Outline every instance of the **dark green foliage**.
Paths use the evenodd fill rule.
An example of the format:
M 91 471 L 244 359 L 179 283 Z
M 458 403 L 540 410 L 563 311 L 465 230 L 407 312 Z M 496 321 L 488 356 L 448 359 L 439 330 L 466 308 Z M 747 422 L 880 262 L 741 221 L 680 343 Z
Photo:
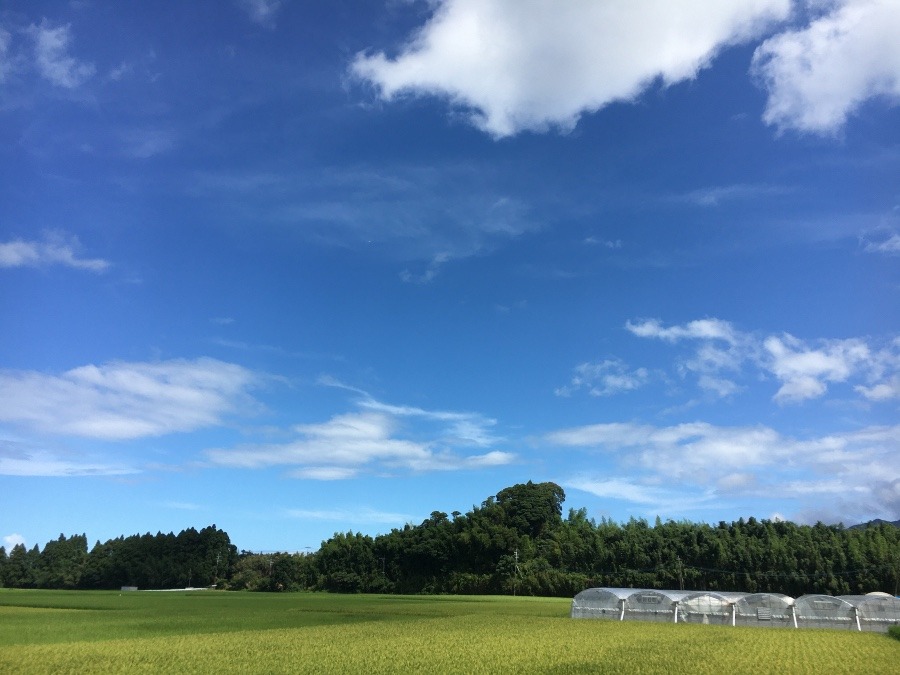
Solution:
M 900 640 L 900 625 L 897 625 L 889 627 L 888 632 L 889 636 L 895 639 Z
M 198 532 L 192 528 L 178 534 L 136 535 L 110 540 L 103 544 L 99 542 L 88 552 L 86 535 L 75 535 L 68 538 L 61 534 L 58 539 L 47 543 L 41 552 L 36 545 L 30 552 L 21 545 L 16 546 L 3 565 L 3 585 L 14 588 L 36 588 L 71 589 L 79 588 L 114 589 L 123 586 L 136 586 L 147 589 L 213 585 L 230 576 L 238 553 L 226 534 L 213 525 Z
M 795 597 L 806 593 L 849 594 L 881 590 L 896 593 L 900 578 L 900 530 L 886 523 L 858 530 L 820 524 L 808 526 L 750 518 L 716 525 L 657 520 L 652 526 L 644 519 L 632 519 L 623 524 L 588 519 L 585 509 L 570 510 L 566 519 L 561 517 L 565 493 L 556 483 L 527 483 L 506 488 L 465 514 L 435 512 L 418 526 L 409 525 L 374 538 L 342 533 L 323 543 L 321 552 L 312 556 L 318 574 L 316 588 L 359 592 L 432 593 L 492 593 L 570 596 L 589 586 L 758 591 L 781 592 Z M 352 540 L 357 549 L 352 556 L 345 551 Z
M 350 593 L 407 593 L 504 594 L 569 597 L 590 586 L 781 592 L 796 597 L 805 593 L 854 594 L 878 590 L 896 594 L 900 588 L 900 529 L 887 522 L 856 529 L 820 524 L 807 526 L 749 518 L 715 524 L 634 519 L 622 524 L 589 519 L 584 509 L 570 509 L 566 518 L 561 517 L 565 494 L 560 485 L 530 482 L 506 488 L 464 514 L 435 511 L 419 525 L 408 524 L 376 537 L 350 532 L 334 534 L 314 555 L 237 553 L 227 534 L 213 526 L 174 534 L 136 535 L 98 543 L 88 552 L 85 534 L 50 541 L 42 551 L 17 545 L 8 553 L 0 547 L 0 584 L 17 588 L 176 588 L 211 585 L 238 590 L 277 591 L 322 590 Z

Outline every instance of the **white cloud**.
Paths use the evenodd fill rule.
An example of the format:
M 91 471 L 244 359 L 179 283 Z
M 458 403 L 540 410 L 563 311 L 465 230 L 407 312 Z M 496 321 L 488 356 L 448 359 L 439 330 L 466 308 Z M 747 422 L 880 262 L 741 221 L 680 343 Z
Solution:
M 824 134 L 836 133 L 864 102 L 876 97 L 884 97 L 895 104 L 900 98 L 900 6 L 896 0 L 833 0 L 829 2 L 809 2 L 814 8 L 825 7 L 827 12 L 802 29 L 783 32 L 767 40 L 756 49 L 752 68 L 769 92 L 764 121 L 780 128 Z
M 889 254 L 900 254 L 900 234 L 895 233 L 891 233 L 891 235 L 882 241 L 866 243 L 865 251 L 869 252 Z
M 568 396 L 575 392 L 583 389 L 593 396 L 608 396 L 637 389 L 645 385 L 649 378 L 649 372 L 644 368 L 638 368 L 630 371 L 627 364 L 618 359 L 607 359 L 597 363 L 582 363 L 574 368 L 574 374 L 569 384 L 556 390 L 556 396 Z
M 273 29 L 275 16 L 281 8 L 282 4 L 282 0 L 237 0 L 238 4 L 248 15 L 251 20 L 261 25 Z
M 808 343 L 788 334 L 768 336 L 764 338 L 737 330 L 728 322 L 717 319 L 705 319 L 667 327 L 655 318 L 626 323 L 626 329 L 638 337 L 653 338 L 672 343 L 691 341 L 691 353 L 676 360 L 676 368 L 682 376 L 695 375 L 700 388 L 721 398 L 730 397 L 748 388 L 735 381 L 745 370 L 755 369 L 759 379 L 766 380 L 773 377 L 782 384 L 772 397 L 779 404 L 797 403 L 825 396 L 831 383 L 850 383 L 854 391 L 871 401 L 881 401 L 896 397 L 900 391 L 900 337 L 878 349 L 877 342 L 858 338 L 838 340 L 819 339 Z
M 611 240 L 607 240 L 591 236 L 589 236 L 584 239 L 584 244 L 601 246 L 612 250 L 621 249 L 623 244 L 621 239 Z
M 657 81 L 667 86 L 694 77 L 727 45 L 746 42 L 789 14 L 791 0 L 733 0 L 727 3 L 704 0 L 632 0 L 628 2 L 573 1 L 561 3 L 550 0 L 445 0 L 435 3 L 434 15 L 392 58 L 383 53 L 359 54 L 350 68 L 356 76 L 373 84 L 386 101 L 405 93 L 442 96 L 471 111 L 471 122 L 494 137 L 508 136 L 524 130 L 572 129 L 582 113 L 595 111 L 615 101 L 632 101 Z
M 677 197 L 677 200 L 704 207 L 716 207 L 724 202 L 756 200 L 767 197 L 780 195 L 788 192 L 786 188 L 771 185 L 749 184 L 735 184 L 731 185 L 701 188 Z
M 69 53 L 71 38 L 69 25 L 53 27 L 45 20 L 38 26 L 33 24 L 29 30 L 35 41 L 35 62 L 40 75 L 56 86 L 68 89 L 74 89 L 78 87 L 95 74 L 95 68 L 93 64 L 80 61 L 73 57 Z
M 594 479 L 587 477 L 579 477 L 566 482 L 566 486 L 605 498 L 626 501 L 639 504 L 657 504 L 673 496 L 656 487 L 644 485 L 625 479 L 618 478 Z
M 118 133 L 123 152 L 128 156 L 140 159 L 145 159 L 169 152 L 176 146 L 177 135 L 171 131 L 160 129 L 131 129 Z
M 291 430 L 297 439 L 286 443 L 249 445 L 228 449 L 210 449 L 206 455 L 214 465 L 244 468 L 291 467 L 289 473 L 293 477 L 320 480 L 339 480 L 354 477 L 362 472 L 429 471 L 475 469 L 509 464 L 516 459 L 514 454 L 496 450 L 470 455 L 460 454 L 459 450 L 465 448 L 487 449 L 500 440 L 489 431 L 496 422 L 473 413 L 446 411 L 431 411 L 416 407 L 386 404 L 375 400 L 360 390 L 343 385 L 332 378 L 322 378 L 321 382 L 327 386 L 339 387 L 363 395 L 356 403 L 361 410 L 337 415 L 323 423 L 298 425 Z
M 407 514 L 379 511 L 369 508 L 354 507 L 350 509 L 288 509 L 286 514 L 291 517 L 306 520 L 312 520 L 356 524 L 376 524 L 401 525 L 415 520 L 413 516 Z
M 19 239 L 4 243 L 0 243 L 0 268 L 31 267 L 37 267 L 53 265 L 61 265 L 94 272 L 102 272 L 108 269 L 110 265 L 108 261 L 101 259 L 80 258 L 77 251 L 81 248 L 77 238 L 57 232 L 51 232 L 46 235 L 43 241 L 26 241 Z
M 810 398 L 816 398 L 825 394 L 828 382 L 844 382 L 871 360 L 872 355 L 868 347 L 863 341 L 857 339 L 826 341 L 819 349 L 811 349 L 791 335 L 781 337 L 768 337 L 763 344 L 770 358 L 769 368 L 783 384 L 773 398 L 778 402 L 797 402 Z
M 23 536 L 17 533 L 12 533 L 3 537 L 3 544 L 6 549 L 8 554 L 15 546 L 20 545 L 24 546 L 26 542 Z
M 813 504 L 824 496 L 830 499 L 838 497 L 850 513 L 900 513 L 897 487 L 900 483 L 900 468 L 895 459 L 900 447 L 900 426 L 876 427 L 803 439 L 787 437 L 768 427 L 723 427 L 700 422 L 664 427 L 626 423 L 599 424 L 559 430 L 546 435 L 544 440 L 551 445 L 607 455 L 629 470 L 630 477 L 625 480 L 609 474 L 601 478 L 580 476 L 566 483 L 600 496 L 652 505 L 669 512 L 683 510 L 682 501 L 722 499 L 745 495 L 761 498 L 787 498 L 801 504 Z
M 108 476 L 140 473 L 138 469 L 120 464 L 113 464 L 82 458 L 74 459 L 42 450 L 37 450 L 6 441 L 0 441 L 0 475 L 15 476 L 46 477 Z
M 720 340 L 733 344 L 737 342 L 737 333 L 729 322 L 716 319 L 704 319 L 691 321 L 682 326 L 663 327 L 660 321 L 651 319 L 635 322 L 628 321 L 625 328 L 639 337 L 655 338 L 673 342 L 687 339 Z
M 10 33 L 0 25 L 0 84 L 4 83 L 6 79 L 13 70 L 12 58 L 10 54 L 10 48 L 12 37 Z
M 169 501 L 162 503 L 162 506 L 169 509 L 185 511 L 199 511 L 204 510 L 205 507 L 194 503 L 188 502 Z
M 885 381 L 872 386 L 858 385 L 853 389 L 871 401 L 882 401 L 894 398 L 900 398 L 900 375 L 895 375 Z
M 22 425 L 46 433 L 110 440 L 122 440 L 195 430 L 220 424 L 224 415 L 253 404 L 246 390 L 258 381 L 257 376 L 240 366 L 207 358 L 191 360 L 174 360 L 148 363 L 116 362 L 78 367 L 56 376 L 32 371 L 0 371 L 0 421 Z
M 438 274 L 442 265 L 451 260 L 450 253 L 442 252 L 435 255 L 430 262 L 424 272 L 418 274 L 414 273 L 407 269 L 402 270 L 399 275 L 402 280 L 407 283 L 426 284 L 434 280 Z

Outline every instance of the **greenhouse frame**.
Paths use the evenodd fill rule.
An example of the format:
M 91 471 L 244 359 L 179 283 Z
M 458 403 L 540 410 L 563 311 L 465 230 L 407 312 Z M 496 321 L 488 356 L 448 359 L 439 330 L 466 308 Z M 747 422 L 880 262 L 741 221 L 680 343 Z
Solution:
M 663 590 L 624 588 L 589 588 L 577 594 L 572 601 L 571 617 L 623 621 L 627 620 L 743 626 L 798 628 L 823 628 L 886 632 L 891 625 L 900 625 L 900 599 L 883 593 L 850 596 L 804 595 L 797 599 L 778 593 L 755 593 Z

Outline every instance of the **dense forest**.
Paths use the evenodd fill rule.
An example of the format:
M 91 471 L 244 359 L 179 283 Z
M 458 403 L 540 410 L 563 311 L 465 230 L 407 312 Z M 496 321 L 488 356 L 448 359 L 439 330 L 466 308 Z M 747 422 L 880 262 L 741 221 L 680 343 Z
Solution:
M 896 595 L 900 589 L 900 528 L 886 522 L 860 528 L 750 519 L 716 524 L 633 519 L 625 523 L 589 519 L 584 509 L 570 509 L 563 518 L 564 491 L 557 484 L 529 482 L 505 488 L 465 514 L 434 512 L 419 525 L 410 524 L 376 537 L 351 532 L 334 534 L 314 554 L 238 552 L 226 533 L 213 526 L 174 534 L 136 535 L 97 543 L 89 552 L 85 535 L 66 536 L 29 550 L 19 544 L 8 553 L 0 547 L 0 586 L 23 588 L 168 588 L 215 585 L 220 588 L 269 591 L 323 590 L 344 592 L 506 594 L 571 596 L 590 586 L 781 592 L 795 597 L 807 593 L 845 594 L 885 591 Z

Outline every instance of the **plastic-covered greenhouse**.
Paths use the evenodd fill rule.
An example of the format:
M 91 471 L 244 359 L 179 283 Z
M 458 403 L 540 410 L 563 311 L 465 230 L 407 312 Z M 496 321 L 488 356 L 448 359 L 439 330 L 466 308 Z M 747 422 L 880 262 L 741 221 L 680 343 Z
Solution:
M 591 588 L 578 593 L 572 601 L 571 617 L 576 618 L 590 618 L 625 621 L 632 620 L 683 623 L 695 623 L 742 626 L 785 627 L 801 628 L 806 627 L 830 628 L 861 631 L 886 631 L 890 625 L 900 625 L 900 599 L 884 594 L 834 597 L 825 595 L 806 595 L 796 600 L 788 596 L 775 593 L 739 593 L 611 588 Z
M 854 630 L 858 629 L 856 619 L 856 610 L 853 604 L 841 598 L 825 595 L 803 595 L 795 601 L 795 612 L 798 625 L 804 627 L 828 628 Z
M 663 622 L 672 622 L 676 620 L 676 602 L 687 594 L 679 591 L 640 590 L 631 589 L 631 593 L 623 600 L 624 611 L 623 616 L 625 620 L 633 620 Z
M 785 595 L 773 593 L 753 593 L 739 598 L 735 603 L 735 625 L 744 626 L 787 627 L 795 627 L 793 620 L 793 611 L 794 599 Z
M 873 594 L 866 595 L 840 596 L 838 598 L 853 605 L 856 609 L 857 629 L 863 631 L 886 631 L 890 625 L 900 625 L 900 599 L 886 594 Z
M 678 615 L 678 622 L 693 623 L 731 625 L 735 622 L 735 602 L 746 594 L 739 593 L 694 592 L 687 595 L 675 604 Z

